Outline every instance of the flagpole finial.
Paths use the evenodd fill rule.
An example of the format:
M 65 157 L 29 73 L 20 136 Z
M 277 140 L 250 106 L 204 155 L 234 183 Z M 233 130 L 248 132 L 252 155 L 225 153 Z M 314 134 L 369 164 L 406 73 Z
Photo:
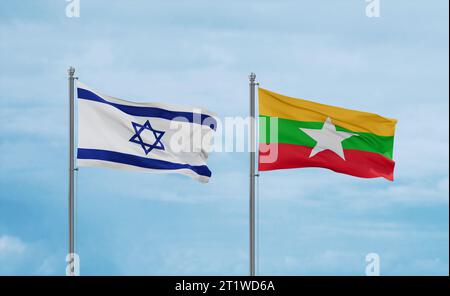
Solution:
M 74 76 L 75 72 L 75 68 L 73 67 L 69 67 L 68 72 L 69 76 Z
M 251 72 L 249 76 L 249 78 L 250 82 L 254 82 L 256 78 L 256 74 L 252 72 Z

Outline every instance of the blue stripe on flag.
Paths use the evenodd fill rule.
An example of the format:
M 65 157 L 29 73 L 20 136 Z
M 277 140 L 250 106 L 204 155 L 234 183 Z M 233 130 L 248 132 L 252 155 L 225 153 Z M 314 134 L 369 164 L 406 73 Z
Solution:
M 136 166 L 149 169 L 165 170 L 169 170 L 188 169 L 202 176 L 211 177 L 212 173 L 206 165 L 195 166 L 187 164 L 174 163 L 167 161 L 160 160 L 148 158 L 112 151 L 95 149 L 78 148 L 78 159 L 91 159 L 107 161 L 119 163 Z
M 208 126 L 215 131 L 217 127 L 217 121 L 212 117 L 206 114 L 200 114 L 189 112 L 185 112 L 171 111 L 159 108 L 153 107 L 149 107 L 131 106 L 110 102 L 106 100 L 92 92 L 88 90 L 77 87 L 78 98 L 81 99 L 89 100 L 107 104 L 112 106 L 130 115 L 137 116 L 150 117 L 154 117 L 161 118 L 169 120 L 186 121 L 193 123 L 200 123 L 196 121 L 199 119 L 194 122 L 194 116 L 200 116 L 200 121 L 202 125 Z

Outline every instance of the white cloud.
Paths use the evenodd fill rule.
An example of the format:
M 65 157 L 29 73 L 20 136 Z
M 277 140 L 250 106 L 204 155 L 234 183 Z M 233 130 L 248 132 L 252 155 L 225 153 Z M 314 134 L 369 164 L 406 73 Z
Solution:
M 0 256 L 3 256 L 11 254 L 19 254 L 23 253 L 26 249 L 27 247 L 25 243 L 19 238 L 13 236 L 4 235 L 0 236 Z
M 25 241 L 19 237 L 8 235 L 0 235 L 0 275 L 49 275 L 60 274 L 64 272 L 65 264 L 65 256 L 59 252 L 55 252 L 55 247 L 45 240 L 35 241 Z
M 41 265 L 37 268 L 37 272 L 35 272 L 39 275 L 52 275 L 57 274 L 58 271 L 62 270 L 63 262 L 62 258 L 59 256 L 53 255 L 44 259 Z

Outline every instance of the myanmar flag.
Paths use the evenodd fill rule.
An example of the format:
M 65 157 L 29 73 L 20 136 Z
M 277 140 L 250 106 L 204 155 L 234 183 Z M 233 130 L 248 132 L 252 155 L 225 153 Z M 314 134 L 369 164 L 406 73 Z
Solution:
M 317 103 L 305 100 L 292 98 L 259 88 L 259 171 L 265 171 L 283 169 L 309 167 L 322 167 L 338 172 L 364 178 L 370 178 L 383 177 L 392 181 L 395 163 L 393 159 L 393 148 L 396 120 L 370 113 L 346 109 Z

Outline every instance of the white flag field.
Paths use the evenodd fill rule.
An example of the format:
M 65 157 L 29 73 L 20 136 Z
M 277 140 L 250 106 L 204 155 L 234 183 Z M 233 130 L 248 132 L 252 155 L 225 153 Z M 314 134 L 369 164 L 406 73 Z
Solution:
M 136 103 L 118 99 L 100 93 L 83 84 L 78 81 L 77 85 L 78 107 L 78 141 L 77 162 L 78 166 L 89 166 L 124 169 L 141 170 L 151 172 L 174 173 L 184 174 L 204 183 L 208 182 L 211 176 L 211 172 L 206 164 L 217 123 L 216 115 L 203 109 L 182 107 L 156 103 Z

